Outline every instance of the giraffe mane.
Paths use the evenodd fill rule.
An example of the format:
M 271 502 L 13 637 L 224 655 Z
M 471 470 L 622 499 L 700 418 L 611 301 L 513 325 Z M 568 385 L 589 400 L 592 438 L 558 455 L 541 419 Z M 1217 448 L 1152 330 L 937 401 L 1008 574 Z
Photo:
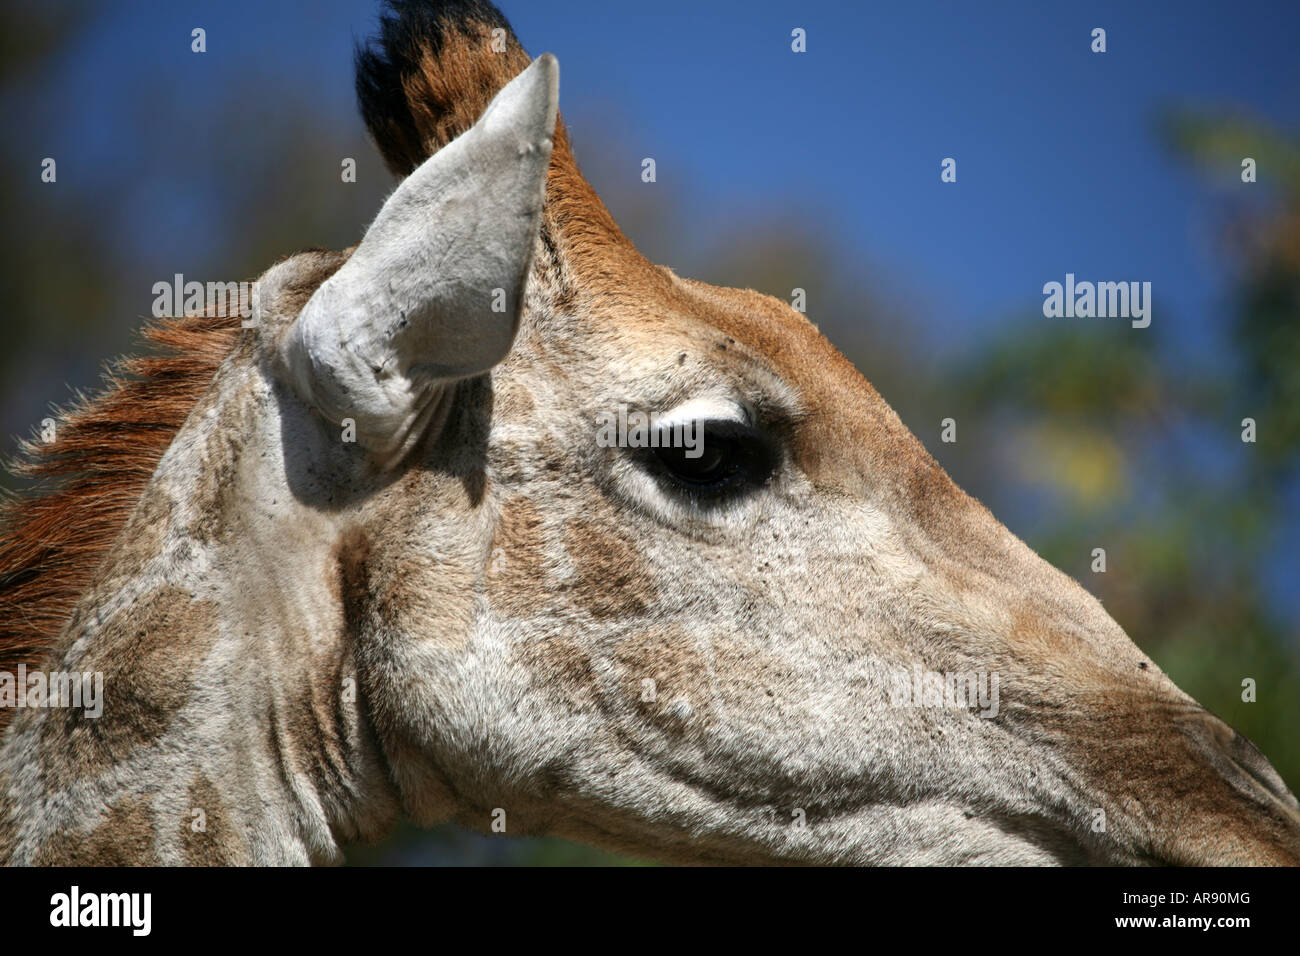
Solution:
M 15 673 L 18 665 L 41 668 L 80 595 L 92 581 L 102 558 L 117 538 L 167 448 L 237 340 L 241 318 L 201 315 L 155 320 L 140 331 L 151 353 L 121 358 L 110 365 L 97 392 L 81 396 L 55 414 L 55 441 L 24 440 L 7 468 L 13 474 L 34 480 L 22 493 L 4 492 L 0 502 L 0 671 Z M 10 708 L 0 708 L 0 732 L 12 717 Z

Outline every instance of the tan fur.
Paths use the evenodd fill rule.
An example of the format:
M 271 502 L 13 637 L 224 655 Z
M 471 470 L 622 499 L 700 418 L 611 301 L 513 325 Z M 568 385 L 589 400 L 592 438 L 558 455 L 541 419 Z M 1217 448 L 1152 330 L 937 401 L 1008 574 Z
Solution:
M 187 592 L 173 587 L 160 589 L 111 620 L 113 639 L 94 649 L 80 667 L 87 672 L 102 671 L 104 684 L 113 689 L 114 704 L 99 719 L 86 718 L 79 709 L 53 710 L 45 728 L 42 755 L 43 772 L 51 779 L 65 778 L 74 770 L 103 771 L 129 756 L 136 748 L 149 745 L 166 734 L 173 719 L 189 699 L 193 670 L 209 651 L 216 638 L 217 610 L 210 602 L 195 601 Z
M 156 862 L 153 851 L 154 815 L 144 798 L 130 797 L 117 801 L 89 833 L 73 832 L 62 834 L 47 843 L 33 861 L 35 865 L 86 866 L 112 866 L 149 865 Z
M 610 530 L 618 523 L 608 520 L 584 519 L 571 520 L 565 528 L 565 545 L 577 569 L 577 577 L 573 584 L 573 600 L 596 618 L 632 616 L 642 614 L 655 599 L 655 594 L 647 568 L 642 564 L 638 547 L 630 537 Z
M 195 776 L 188 789 L 189 812 L 181 815 L 179 825 L 179 837 L 183 846 L 186 864 L 194 866 L 228 865 L 240 861 L 238 841 L 232 839 L 219 790 L 203 773 Z M 194 817 L 193 810 L 202 810 L 202 817 Z M 202 828 L 195 827 L 201 820 Z
M 547 599 L 551 586 L 547 579 L 547 557 L 541 525 L 542 519 L 535 505 L 523 495 L 508 499 L 502 507 L 493 544 L 493 558 L 489 565 L 486 583 L 489 599 L 506 613 L 526 613 Z

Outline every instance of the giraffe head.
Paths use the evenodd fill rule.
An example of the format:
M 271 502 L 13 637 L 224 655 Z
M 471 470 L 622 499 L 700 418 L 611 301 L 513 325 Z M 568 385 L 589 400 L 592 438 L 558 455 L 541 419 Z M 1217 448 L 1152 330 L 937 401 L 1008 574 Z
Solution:
M 350 605 L 369 668 L 367 690 L 408 811 L 423 819 L 453 815 L 483 827 L 498 808 L 520 824 L 662 858 L 729 860 L 967 861 L 1298 861 L 1300 820 L 1295 799 L 1259 752 L 1176 688 L 1076 582 L 1046 564 L 953 483 L 867 382 L 798 311 L 771 297 L 684 280 L 639 255 L 576 168 L 557 109 L 558 67 L 549 55 L 530 62 L 496 14 L 477 7 L 469 14 L 388 19 L 382 45 L 361 56 L 359 86 L 367 121 L 392 169 L 405 177 L 350 260 L 317 289 L 278 340 L 283 375 L 316 421 L 356 424 L 356 444 L 321 443 L 323 460 L 303 463 L 318 497 L 360 484 L 355 468 L 384 477 L 385 489 L 355 503 Z
M 866 380 L 801 314 L 779 299 L 683 279 L 641 257 L 577 169 L 557 107 L 558 64 L 548 55 L 531 62 L 496 11 L 481 3 L 432 5 L 395 2 L 379 44 L 360 54 L 358 87 L 366 120 L 399 184 L 350 257 L 308 253 L 280 263 L 257 283 L 254 322 L 178 433 L 102 574 L 107 589 L 151 567 L 183 594 L 209 588 L 213 634 L 196 653 L 191 684 L 208 709 L 182 723 L 197 734 L 230 702 L 221 680 L 262 687 L 254 661 L 274 661 L 312 688 L 304 708 L 277 705 L 265 734 L 293 738 L 294 762 L 319 765 L 294 788 L 322 806 L 337 836 L 344 807 L 384 790 L 417 823 L 453 819 L 477 828 L 564 836 L 639 855 L 674 861 L 913 863 L 1300 863 L 1300 809 L 1283 782 L 1255 748 L 1179 690 L 1079 585 L 1038 557 L 953 483 Z M 339 676 L 355 683 L 356 699 L 332 712 Z

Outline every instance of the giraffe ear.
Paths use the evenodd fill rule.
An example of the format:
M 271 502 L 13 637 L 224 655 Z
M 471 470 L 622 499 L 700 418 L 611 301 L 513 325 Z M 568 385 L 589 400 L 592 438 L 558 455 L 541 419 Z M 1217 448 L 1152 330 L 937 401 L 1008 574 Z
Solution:
M 350 259 L 310 296 L 282 346 L 286 366 L 297 392 L 331 422 L 354 419 L 358 441 L 385 466 L 395 464 L 415 443 L 447 383 L 486 372 L 508 354 L 518 327 L 526 282 L 541 218 L 558 101 L 558 63 L 545 53 L 497 93 L 477 123 L 418 167 L 390 196 Z

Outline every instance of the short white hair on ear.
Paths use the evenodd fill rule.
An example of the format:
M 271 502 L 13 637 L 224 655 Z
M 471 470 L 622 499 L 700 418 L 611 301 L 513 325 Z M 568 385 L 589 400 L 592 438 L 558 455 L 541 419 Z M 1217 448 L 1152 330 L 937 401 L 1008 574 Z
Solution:
M 314 292 L 285 338 L 283 355 L 296 392 L 330 421 L 355 420 L 357 440 L 385 468 L 398 462 L 419 438 L 441 388 L 452 381 L 484 373 L 507 356 L 519 324 L 523 295 L 542 213 L 558 100 L 558 62 L 544 53 L 498 93 L 476 124 L 409 174 L 388 199 L 350 259 Z

